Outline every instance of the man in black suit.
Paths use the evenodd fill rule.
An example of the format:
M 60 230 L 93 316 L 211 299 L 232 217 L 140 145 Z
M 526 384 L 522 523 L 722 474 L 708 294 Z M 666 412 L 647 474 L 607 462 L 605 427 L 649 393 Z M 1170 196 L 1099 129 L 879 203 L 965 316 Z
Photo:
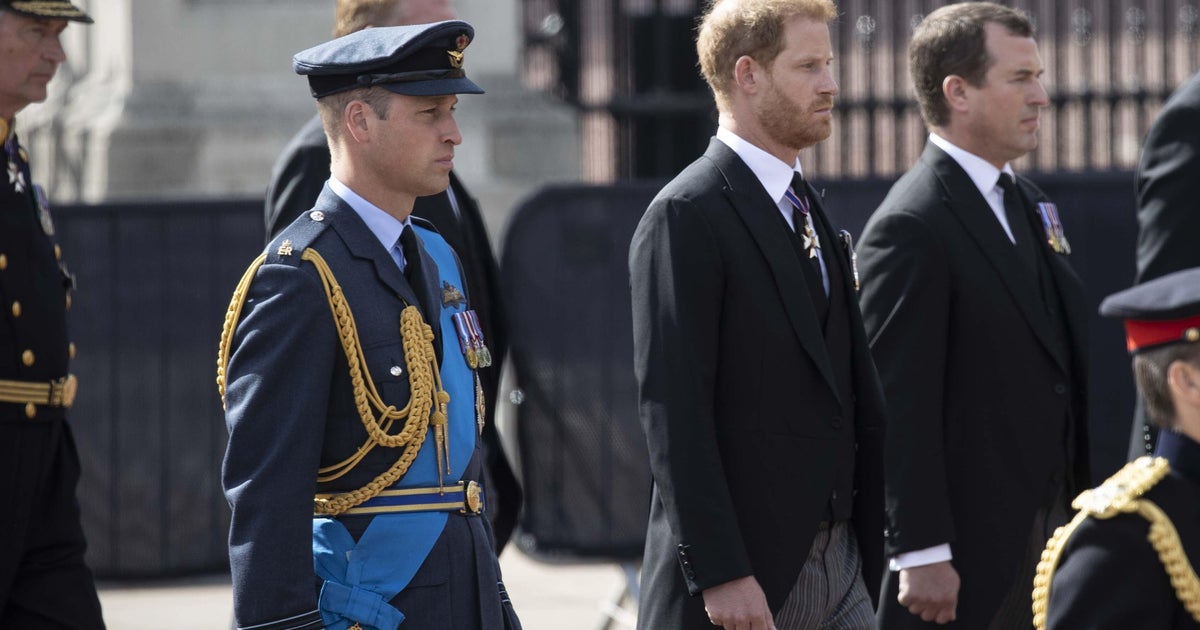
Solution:
M 863 315 L 888 402 L 889 420 L 885 458 L 887 509 L 886 545 L 891 567 L 885 578 L 879 618 L 882 629 L 916 628 L 948 623 L 972 630 L 1031 627 L 1029 591 L 1039 551 L 1067 513 L 1066 502 L 1089 483 L 1086 400 L 1084 299 L 1081 284 L 1066 262 L 1069 246 L 1054 206 L 1031 182 L 1013 175 L 1010 162 L 1036 148 L 1039 110 L 1049 104 L 1032 27 L 1025 14 L 994 3 L 966 2 L 932 11 L 916 28 L 909 49 L 911 71 L 923 117 L 931 133 L 920 161 L 896 183 L 865 227 L 859 252 Z
M 1200 211 L 1196 207 L 1196 200 L 1200 194 L 1200 179 L 1196 175 L 1200 166 L 1200 74 L 1196 74 L 1173 94 L 1158 115 L 1145 140 L 1139 165 L 1137 182 L 1138 202 L 1137 283 L 1142 283 L 1172 272 L 1200 265 L 1200 248 L 1196 244 L 1200 236 Z M 1130 447 L 1130 459 L 1153 452 L 1155 431 L 1145 418 L 1139 401 Z
M 1068 526 L 1058 531 L 1047 546 L 1033 592 L 1035 623 L 1038 630 L 1111 629 L 1167 630 L 1200 628 L 1200 583 L 1192 567 L 1200 566 L 1200 271 L 1199 267 L 1168 274 L 1108 297 L 1101 305 L 1101 314 L 1124 319 L 1137 385 L 1151 422 L 1162 430 L 1155 457 L 1142 457 L 1126 466 L 1098 489 L 1085 492 L 1072 505 L 1081 511 Z
M 634 235 L 630 254 L 636 375 L 654 482 L 641 589 L 638 628 L 874 628 L 873 603 L 882 565 L 882 397 L 856 303 L 851 262 L 814 189 L 802 180 L 798 152 L 829 137 L 836 86 L 830 71 L 832 53 L 828 24 L 838 13 L 829 0 L 766 3 L 760 0 L 723 0 L 712 5 L 702 20 L 697 44 L 702 70 L 716 98 L 720 126 L 706 153 L 669 183 L 649 206 Z
M 412 213 L 431 222 L 461 258 L 470 300 L 479 317 L 482 329 L 493 359 L 492 367 L 478 370 L 487 407 L 483 438 L 489 486 L 489 517 L 495 531 L 498 551 L 503 549 L 515 527 L 521 502 L 521 489 L 505 455 L 494 423 L 500 372 L 507 349 L 507 336 L 500 296 L 497 264 L 479 206 L 452 171 L 448 191 L 418 199 Z M 265 217 L 268 242 L 299 216 L 312 208 L 330 174 L 330 153 L 320 118 L 315 115 L 291 140 L 274 166 L 265 204 Z M 337 0 L 336 5 L 335 38 L 373 26 L 390 26 L 430 23 L 455 18 L 448 0 Z

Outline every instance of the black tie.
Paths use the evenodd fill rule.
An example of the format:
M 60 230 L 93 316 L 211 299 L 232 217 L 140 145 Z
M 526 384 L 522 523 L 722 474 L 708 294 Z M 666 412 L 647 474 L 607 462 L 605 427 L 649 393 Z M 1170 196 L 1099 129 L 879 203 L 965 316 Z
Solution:
M 1038 277 L 1036 243 L 1027 213 L 1018 191 L 1011 175 L 1007 173 L 1001 173 L 998 183 L 1003 192 L 1005 214 L 1014 239 L 1018 256 L 1034 278 Z
M 420 254 L 414 229 L 410 225 L 406 225 L 400 236 L 400 242 L 405 263 L 403 272 L 410 286 L 420 297 L 423 286 L 421 271 Z
M 801 245 L 797 251 L 802 260 L 802 269 L 811 298 L 822 320 L 828 309 L 828 297 L 824 288 L 819 258 L 822 250 L 816 249 L 817 256 L 812 256 L 809 249 L 804 246 L 804 240 L 817 238 L 815 232 L 808 222 L 811 205 L 808 199 L 806 185 L 798 172 L 794 172 L 791 190 L 799 204 L 793 202 L 793 226 L 794 236 Z

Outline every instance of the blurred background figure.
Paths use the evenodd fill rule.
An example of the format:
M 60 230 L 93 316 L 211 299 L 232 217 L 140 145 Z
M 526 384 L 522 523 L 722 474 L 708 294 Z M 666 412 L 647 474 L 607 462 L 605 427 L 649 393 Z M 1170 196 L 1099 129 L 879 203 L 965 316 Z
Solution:
M 16 134 L 16 115 L 29 104 L 45 100 L 49 83 L 66 56 L 59 38 L 69 21 L 92 23 L 92 18 L 70 2 L 57 0 L 0 1 L 0 135 L 7 176 L 0 180 L 0 303 L 5 311 L 0 319 L 0 459 L 6 464 L 5 505 L 0 523 L 5 542 L 0 549 L 0 628 L 93 630 L 104 628 L 93 577 L 84 560 L 86 544 L 75 490 L 80 476 L 80 463 L 67 414 L 75 399 L 77 383 L 69 368 L 76 349 L 67 332 L 67 311 L 71 306 L 74 278 L 63 259 L 44 190 L 31 178 L 28 155 Z
M 1200 204 L 1200 122 L 1200 74 L 1196 74 L 1177 90 L 1162 108 L 1146 136 L 1138 166 L 1137 187 L 1138 212 L 1137 270 L 1136 283 L 1146 282 L 1172 272 L 1200 265 Z M 1153 452 L 1157 430 L 1145 417 L 1145 411 L 1138 399 L 1130 445 L 1130 460 Z

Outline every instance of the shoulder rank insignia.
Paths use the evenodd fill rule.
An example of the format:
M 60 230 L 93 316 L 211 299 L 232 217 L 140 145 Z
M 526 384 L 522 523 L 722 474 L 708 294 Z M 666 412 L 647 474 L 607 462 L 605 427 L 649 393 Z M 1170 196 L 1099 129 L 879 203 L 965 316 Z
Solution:
M 1057 529 L 1041 556 L 1034 582 L 1032 609 L 1034 614 L 1034 626 L 1036 630 L 1044 630 L 1053 575 L 1072 534 L 1088 518 L 1107 520 L 1121 514 L 1138 514 L 1150 523 L 1148 540 L 1161 561 L 1179 600 L 1194 619 L 1200 622 L 1200 580 L 1188 561 L 1177 531 L 1170 519 L 1154 502 L 1141 497 L 1171 472 L 1166 458 L 1144 456 L 1128 464 L 1098 487 L 1084 492 L 1071 503 L 1079 511 L 1070 523 Z
M 278 249 L 277 254 L 281 256 L 289 256 L 293 255 L 293 250 L 292 241 L 289 239 L 285 239 L 281 244 Z
M 466 303 L 466 298 L 462 292 L 456 287 L 443 280 L 442 293 L 443 307 L 457 307 Z

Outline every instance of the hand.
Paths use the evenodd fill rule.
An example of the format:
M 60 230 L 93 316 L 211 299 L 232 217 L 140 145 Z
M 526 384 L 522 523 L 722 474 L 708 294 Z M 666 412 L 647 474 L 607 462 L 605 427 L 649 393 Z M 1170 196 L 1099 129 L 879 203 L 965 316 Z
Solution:
M 932 564 L 900 570 L 898 602 L 907 608 L 909 612 L 925 621 L 933 621 L 939 624 L 945 624 L 956 619 L 957 598 L 960 586 L 960 577 L 949 561 L 945 561 Z
M 704 590 L 702 594 L 706 611 L 713 625 L 730 630 L 776 630 L 770 610 L 761 587 L 752 575 L 730 581 Z

